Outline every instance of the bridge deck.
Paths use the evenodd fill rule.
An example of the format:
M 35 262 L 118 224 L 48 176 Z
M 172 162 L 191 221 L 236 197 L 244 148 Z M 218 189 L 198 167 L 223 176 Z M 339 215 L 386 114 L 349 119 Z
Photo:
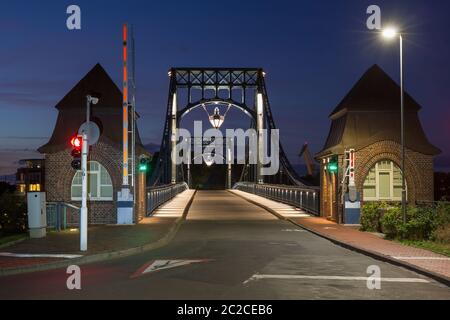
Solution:
M 239 220 L 246 220 L 250 221 L 259 220 L 276 220 L 277 218 L 273 215 L 265 210 L 227 191 L 198 191 L 195 197 L 186 220 L 234 221 Z

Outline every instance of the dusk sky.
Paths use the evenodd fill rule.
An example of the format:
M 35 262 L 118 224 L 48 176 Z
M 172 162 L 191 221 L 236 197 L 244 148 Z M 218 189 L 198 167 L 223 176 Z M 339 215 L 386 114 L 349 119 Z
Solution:
M 41 156 L 33 150 L 45 143 L 52 133 L 57 114 L 54 105 L 99 61 L 121 89 L 121 28 L 123 21 L 134 25 L 136 44 L 137 110 L 141 116 L 138 125 L 144 143 L 160 143 L 167 102 L 168 86 L 167 70 L 171 67 L 263 67 L 267 73 L 266 82 L 275 120 L 281 131 L 282 142 L 293 164 L 299 162 L 297 155 L 304 141 L 308 141 L 314 153 L 319 152 L 324 143 L 330 126 L 329 114 L 367 69 L 377 63 L 395 80 L 399 82 L 399 65 L 398 42 L 384 42 L 378 34 L 366 28 L 366 8 L 374 3 L 381 7 L 383 25 L 394 22 L 405 32 L 405 88 L 423 107 L 420 118 L 430 141 L 444 152 L 436 161 L 437 169 L 450 170 L 450 128 L 448 124 L 450 117 L 450 22 L 449 18 L 450 4 L 448 0 L 367 1 L 363 0 L 275 1 L 131 1 L 77 1 L 13 1 L 3 4 L 0 14 L 1 39 L 0 64 L 0 175 L 15 173 L 18 159 Z M 82 12 L 82 31 L 69 31 L 66 27 L 66 7 L 71 4 L 80 5 Z

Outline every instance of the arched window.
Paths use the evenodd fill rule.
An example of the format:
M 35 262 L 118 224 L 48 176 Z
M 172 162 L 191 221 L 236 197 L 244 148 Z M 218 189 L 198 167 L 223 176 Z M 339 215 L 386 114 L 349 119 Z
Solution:
M 371 168 L 364 182 L 363 193 L 364 201 L 401 201 L 402 187 L 402 176 L 401 169 L 393 162 L 389 160 L 384 160 L 375 164 L 375 166 Z
M 89 161 L 88 164 L 88 198 L 92 201 L 113 201 L 113 189 L 112 182 L 110 176 L 105 168 L 99 163 L 95 161 Z M 72 181 L 71 190 L 71 199 L 74 201 L 81 201 L 82 195 L 82 175 L 81 171 L 77 171 Z

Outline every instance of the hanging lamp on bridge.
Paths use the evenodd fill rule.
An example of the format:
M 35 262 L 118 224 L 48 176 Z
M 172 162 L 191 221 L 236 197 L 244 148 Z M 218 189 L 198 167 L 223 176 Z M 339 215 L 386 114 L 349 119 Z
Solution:
M 214 110 L 214 114 L 208 117 L 211 124 L 215 129 L 219 129 L 222 125 L 225 119 L 225 116 L 220 115 L 220 111 L 218 107 L 217 106 Z
M 204 156 L 204 161 L 207 166 L 207 167 L 211 167 L 214 163 L 214 157 L 210 154 L 208 154 Z

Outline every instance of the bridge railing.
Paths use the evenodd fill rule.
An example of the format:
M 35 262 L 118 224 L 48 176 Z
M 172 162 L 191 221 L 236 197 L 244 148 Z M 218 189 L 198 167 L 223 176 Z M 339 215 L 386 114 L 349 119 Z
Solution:
M 278 185 L 259 184 L 244 182 L 239 182 L 233 187 L 235 189 L 267 198 L 276 201 L 291 205 L 301 209 L 309 213 L 316 215 L 320 215 L 320 195 L 319 197 L 320 188 L 316 187 L 307 188 L 294 186 Z
M 188 184 L 184 182 L 182 183 L 174 184 L 159 186 L 152 187 L 148 187 L 146 191 L 147 197 L 147 216 L 152 215 L 155 210 L 163 204 L 174 198 L 177 195 L 184 191 L 189 189 Z

